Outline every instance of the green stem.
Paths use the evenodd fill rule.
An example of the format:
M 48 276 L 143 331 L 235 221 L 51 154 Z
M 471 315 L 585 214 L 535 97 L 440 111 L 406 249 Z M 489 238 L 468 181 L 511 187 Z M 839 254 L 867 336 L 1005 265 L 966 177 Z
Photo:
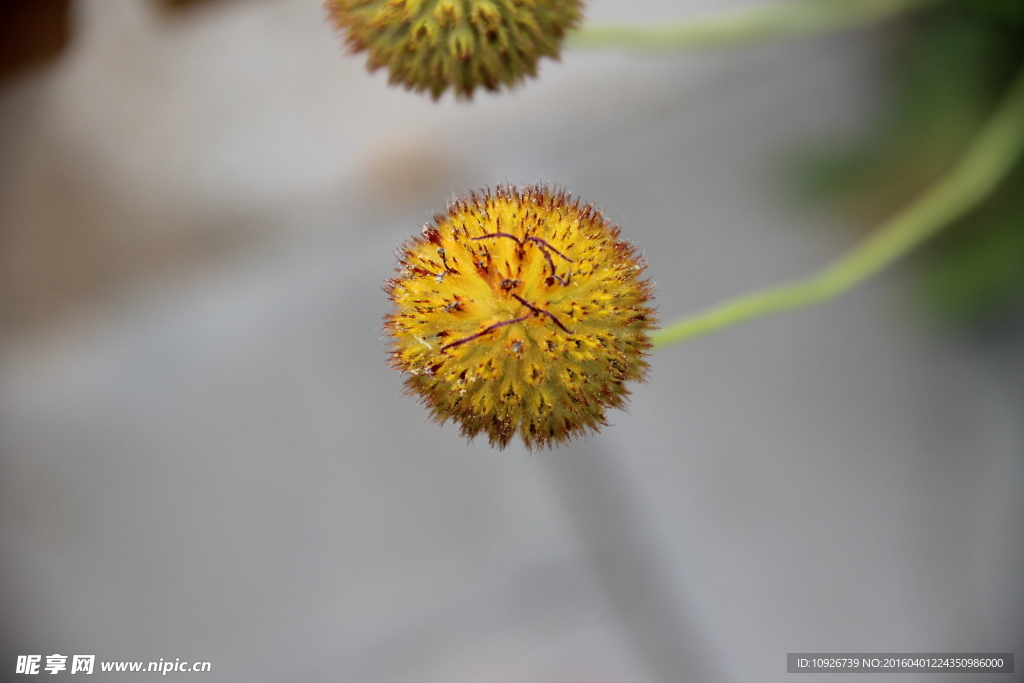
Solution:
M 581 47 L 616 47 L 644 50 L 671 50 L 728 46 L 773 38 L 789 38 L 816 34 L 868 25 L 937 0 L 795 0 L 785 4 L 759 7 L 723 17 L 691 21 L 651 27 L 612 25 L 586 26 L 570 36 L 571 45 Z
M 859 246 L 834 263 L 806 279 L 745 295 L 706 311 L 670 324 L 652 335 L 655 348 L 664 347 L 690 338 L 719 330 L 747 320 L 787 310 L 809 306 L 838 296 L 892 263 L 971 210 L 989 195 L 1012 167 L 1024 148 L 1024 72 L 1022 70 L 994 115 L 977 136 L 957 165 L 921 196 L 883 225 Z

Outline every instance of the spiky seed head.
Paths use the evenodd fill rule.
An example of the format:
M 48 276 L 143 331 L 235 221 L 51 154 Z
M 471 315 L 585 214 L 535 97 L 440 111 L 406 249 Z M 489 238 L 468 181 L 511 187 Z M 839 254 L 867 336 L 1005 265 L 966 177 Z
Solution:
M 383 326 L 391 339 L 391 367 L 406 373 L 407 393 L 419 396 L 438 422 L 458 422 L 462 435 L 472 438 L 485 432 L 493 445 L 503 449 L 517 433 L 529 449 L 552 447 L 606 425 L 605 409 L 625 407 L 628 381 L 645 379 L 650 330 L 656 326 L 650 284 L 641 278 L 645 265 L 630 243 L 619 240 L 619 228 L 611 225 L 601 212 L 559 190 L 536 184 L 521 190 L 511 185 L 453 200 L 419 236 L 401 246 L 397 275 L 384 286 L 394 305 Z
M 494 92 L 502 86 L 513 87 L 527 76 L 535 76 L 540 57 L 558 58 L 561 44 L 567 31 L 577 27 L 582 17 L 582 0 L 327 0 L 325 6 L 335 27 L 344 32 L 347 44 L 352 52 L 367 51 L 370 71 L 387 66 L 390 84 L 400 84 L 420 92 L 427 90 L 436 101 L 450 86 L 458 98 L 470 99 L 478 86 Z

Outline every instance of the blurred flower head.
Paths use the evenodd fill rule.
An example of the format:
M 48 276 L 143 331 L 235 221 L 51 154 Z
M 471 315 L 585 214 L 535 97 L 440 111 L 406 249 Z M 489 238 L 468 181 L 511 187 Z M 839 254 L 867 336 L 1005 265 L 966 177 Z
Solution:
M 546 56 L 557 59 L 565 33 L 579 24 L 582 16 L 582 0 L 328 0 L 325 4 L 332 23 L 345 34 L 346 43 L 353 52 L 367 51 L 370 71 L 387 66 L 390 82 L 421 92 L 426 91 L 436 100 L 450 87 L 457 97 L 470 99 L 479 86 L 491 91 L 516 85 L 527 76 L 535 76 L 539 59 Z

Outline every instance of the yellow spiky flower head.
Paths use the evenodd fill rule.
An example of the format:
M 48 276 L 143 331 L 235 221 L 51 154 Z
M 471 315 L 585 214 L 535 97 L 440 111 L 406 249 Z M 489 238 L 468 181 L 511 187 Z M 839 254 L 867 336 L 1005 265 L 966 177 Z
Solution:
M 486 432 L 491 444 L 503 449 L 517 433 L 530 449 L 557 445 L 606 425 L 605 409 L 624 407 L 628 393 L 624 382 L 645 379 L 649 332 L 655 325 L 650 283 L 640 278 L 645 266 L 630 243 L 619 240 L 619 230 L 590 205 L 582 205 L 564 192 L 539 185 L 518 189 L 511 185 L 457 199 L 415 238 L 401 246 L 398 274 L 384 286 L 395 306 L 384 325 L 391 338 L 391 367 L 407 373 L 407 393 L 418 395 L 441 424 L 450 419 L 460 425 L 461 434 L 471 438 Z
M 390 84 L 401 84 L 417 91 L 428 91 L 436 101 L 450 86 L 459 98 L 471 98 L 477 86 L 494 92 L 502 86 L 512 87 L 528 76 L 535 76 L 540 57 L 558 58 L 565 32 L 578 26 L 582 16 L 582 0 L 327 0 L 325 4 L 333 24 L 345 33 L 347 44 L 352 52 L 367 51 L 370 71 L 387 66 Z

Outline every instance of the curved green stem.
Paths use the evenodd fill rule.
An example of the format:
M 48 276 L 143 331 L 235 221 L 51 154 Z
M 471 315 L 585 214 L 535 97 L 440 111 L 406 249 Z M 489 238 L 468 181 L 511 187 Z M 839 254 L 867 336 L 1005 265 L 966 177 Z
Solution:
M 805 307 L 833 298 L 853 287 L 901 257 L 968 212 L 989 195 L 1012 167 L 1024 148 L 1024 70 L 1017 77 L 999 108 L 972 143 L 957 165 L 922 195 L 884 224 L 858 247 L 818 273 L 793 283 L 755 292 L 671 324 L 652 335 L 655 348 L 663 347 L 755 318 L 787 310 Z
M 723 17 L 676 23 L 663 26 L 635 27 L 618 25 L 586 26 L 570 36 L 570 45 L 582 47 L 616 47 L 644 50 L 671 50 L 729 46 L 773 38 L 786 38 L 817 34 L 868 25 L 936 0 L 796 0 L 785 4 L 760 7 Z

